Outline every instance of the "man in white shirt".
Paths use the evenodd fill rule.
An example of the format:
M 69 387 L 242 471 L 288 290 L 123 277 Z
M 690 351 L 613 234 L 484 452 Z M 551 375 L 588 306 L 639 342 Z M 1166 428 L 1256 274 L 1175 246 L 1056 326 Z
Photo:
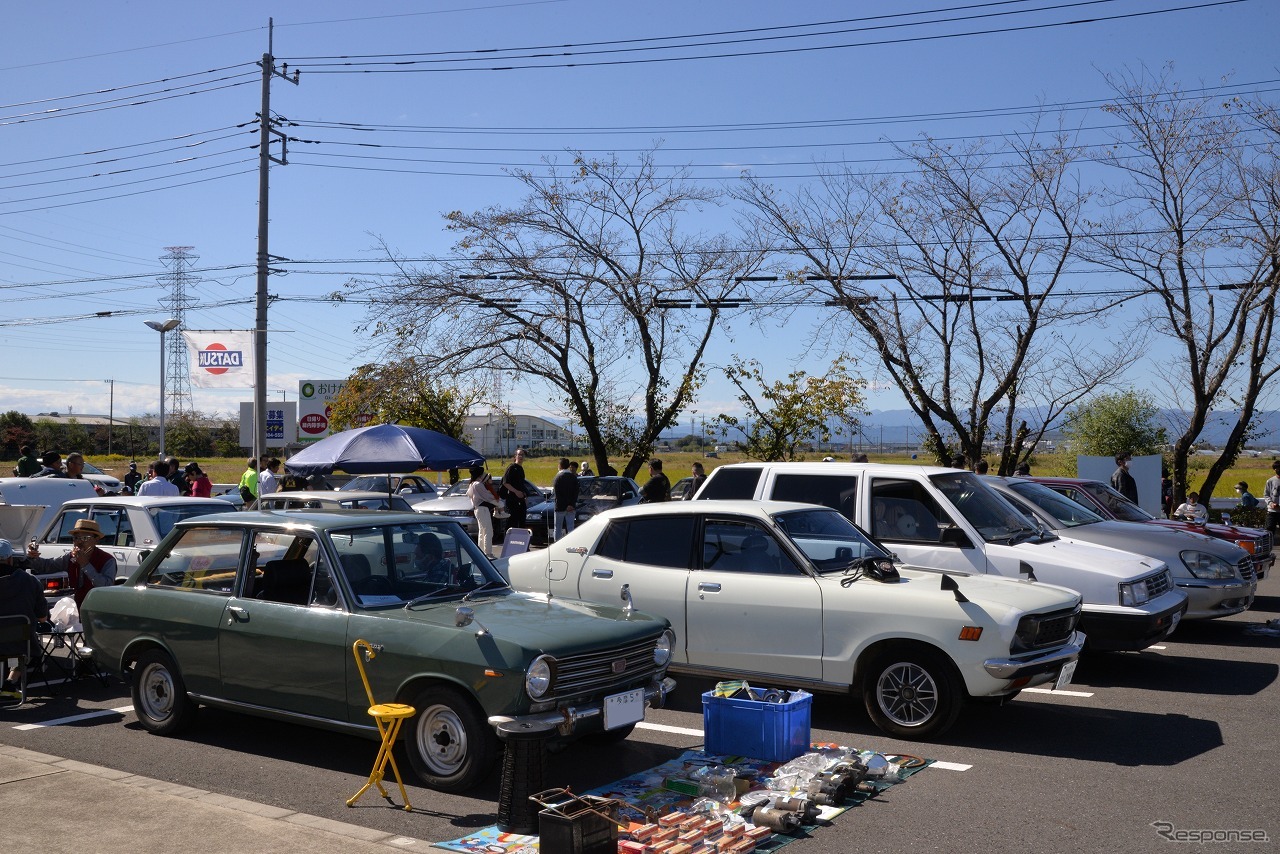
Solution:
M 155 496 L 177 496 L 181 494 L 179 488 L 168 480 L 169 466 L 165 460 L 159 460 L 154 465 L 155 477 L 145 481 L 139 485 L 136 494 L 140 496 L 150 495 Z
M 281 462 L 278 458 L 271 457 L 267 462 L 266 467 L 259 473 L 258 484 L 258 498 L 279 491 L 279 483 L 277 475 Z

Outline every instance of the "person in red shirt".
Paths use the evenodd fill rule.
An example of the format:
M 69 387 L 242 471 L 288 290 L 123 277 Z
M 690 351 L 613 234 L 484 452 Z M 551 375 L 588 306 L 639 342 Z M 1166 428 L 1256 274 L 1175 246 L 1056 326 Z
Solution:
M 207 498 L 212 496 L 212 483 L 209 477 L 200 468 L 197 463 L 191 462 L 185 467 L 186 479 L 190 486 L 192 496 Z
M 37 572 L 67 572 L 69 584 L 77 606 L 81 605 L 92 587 L 114 585 L 118 565 L 114 557 L 97 546 L 104 535 L 96 521 L 91 519 L 79 519 L 71 529 L 72 550 L 56 558 L 40 558 L 38 545 L 33 541 L 28 546 L 27 555 L 31 568 Z

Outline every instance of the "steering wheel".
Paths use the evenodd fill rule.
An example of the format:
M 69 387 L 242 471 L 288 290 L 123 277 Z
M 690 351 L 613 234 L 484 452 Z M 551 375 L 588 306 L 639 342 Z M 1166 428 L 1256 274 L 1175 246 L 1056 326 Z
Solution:
M 381 575 L 371 575 L 354 585 L 354 590 L 357 595 L 364 596 L 374 596 L 395 595 L 390 579 Z

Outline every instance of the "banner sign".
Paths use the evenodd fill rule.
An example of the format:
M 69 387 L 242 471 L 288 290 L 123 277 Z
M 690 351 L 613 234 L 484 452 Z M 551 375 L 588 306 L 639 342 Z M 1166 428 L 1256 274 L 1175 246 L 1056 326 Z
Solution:
M 265 428 L 265 439 L 268 447 L 283 447 L 297 442 L 297 403 L 292 401 L 267 401 Z M 240 402 L 240 444 L 247 448 L 253 448 L 253 402 Z
M 347 380 L 304 380 L 299 382 L 298 422 L 298 440 L 303 443 L 316 441 L 330 435 L 329 424 L 330 409 L 329 404 L 338 395 Z
M 253 333 L 249 331 L 183 331 L 182 335 L 191 355 L 189 375 L 193 386 L 201 388 L 252 388 L 254 383 Z

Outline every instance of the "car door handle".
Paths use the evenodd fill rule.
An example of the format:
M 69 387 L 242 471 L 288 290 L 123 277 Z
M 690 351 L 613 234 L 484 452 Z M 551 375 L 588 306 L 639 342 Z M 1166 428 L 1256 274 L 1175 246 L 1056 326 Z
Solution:
M 234 606 L 228 606 L 228 625 L 232 625 L 235 621 L 244 622 L 248 621 L 249 617 L 247 610 Z
M 699 592 L 721 592 L 721 584 L 712 582 L 699 582 L 698 587 Z
M 598 578 L 609 579 L 613 577 L 613 571 L 609 569 L 602 569 L 598 568 L 592 570 L 591 574 L 593 578 Z

